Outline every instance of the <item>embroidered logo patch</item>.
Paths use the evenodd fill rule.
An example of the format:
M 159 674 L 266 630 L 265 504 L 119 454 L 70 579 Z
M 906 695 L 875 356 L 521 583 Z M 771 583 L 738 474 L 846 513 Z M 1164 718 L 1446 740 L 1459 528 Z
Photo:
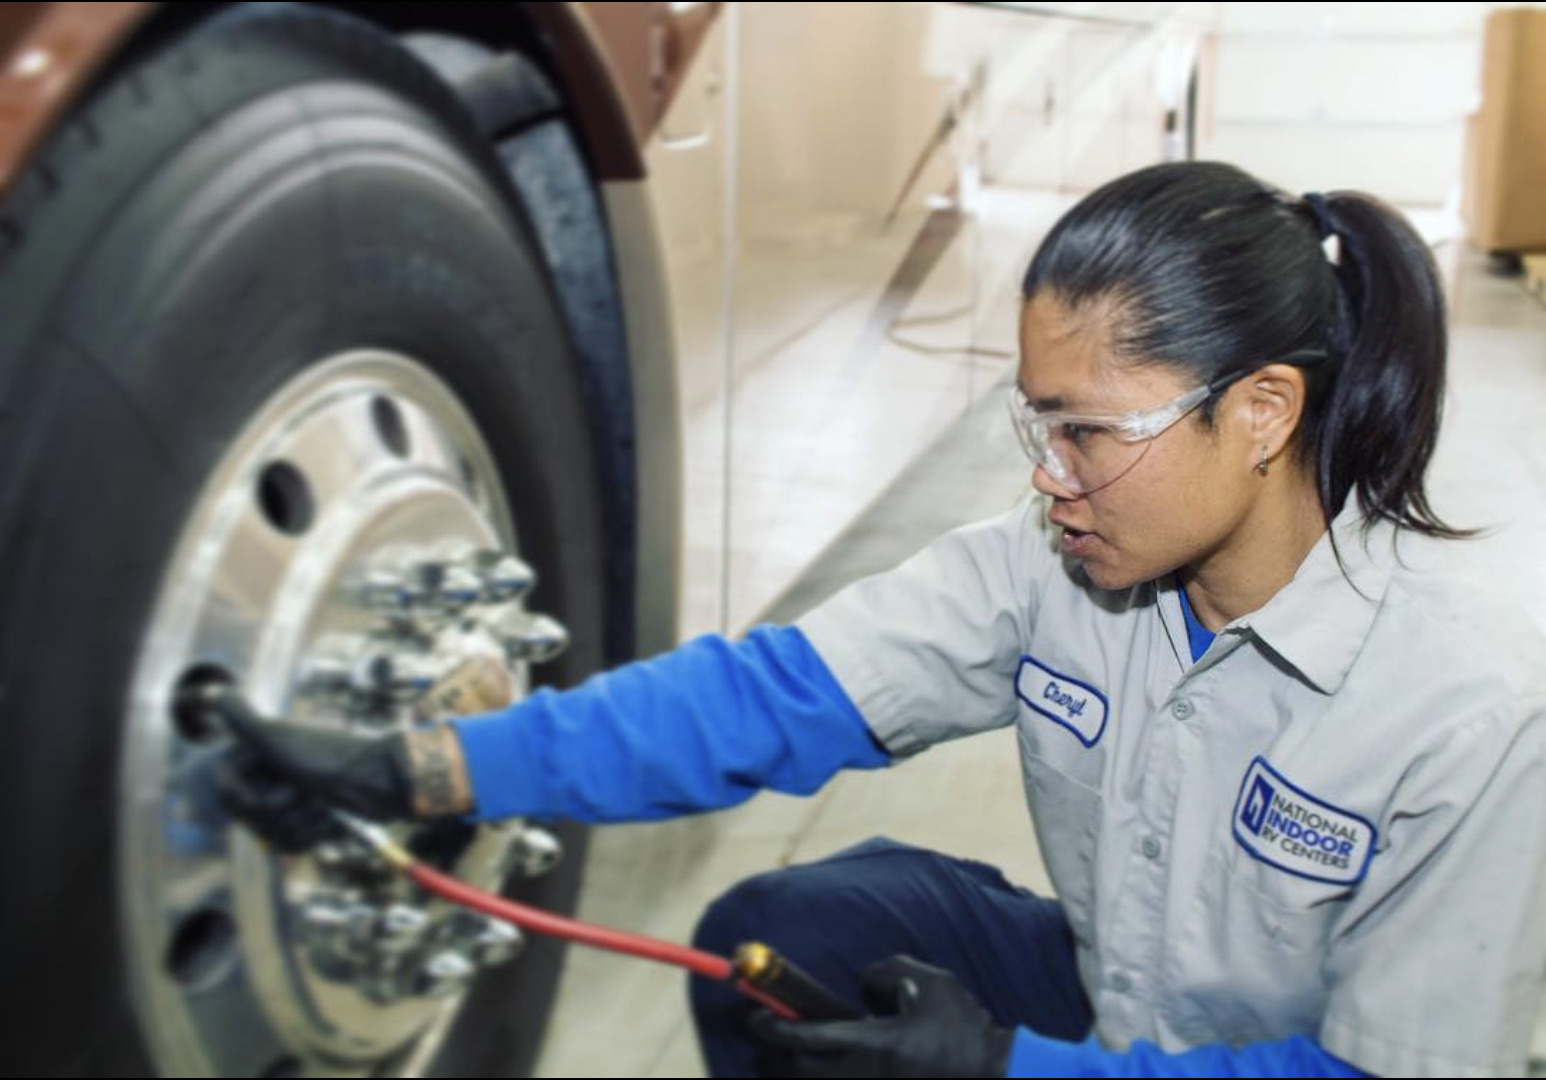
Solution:
M 1292 784 L 1259 756 L 1247 769 L 1233 813 L 1233 832 L 1237 841 L 1255 858 L 1302 878 L 1338 884 L 1353 884 L 1363 879 L 1374 850 L 1376 831 L 1372 823 L 1358 815 L 1340 809 Z
M 1079 680 L 1055 671 L 1031 657 L 1022 655 L 1016 678 L 1016 693 L 1019 699 L 1036 711 L 1069 730 L 1087 747 L 1093 747 L 1103 733 L 1108 717 L 1109 707 L 1106 697 L 1092 686 Z

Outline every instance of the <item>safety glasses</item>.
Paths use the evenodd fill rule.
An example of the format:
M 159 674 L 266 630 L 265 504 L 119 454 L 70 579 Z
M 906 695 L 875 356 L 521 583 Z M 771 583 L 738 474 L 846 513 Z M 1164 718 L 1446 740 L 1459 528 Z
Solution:
M 1017 382 L 1010 389 L 1009 408 L 1016 432 L 1029 461 L 1044 468 L 1056 483 L 1074 495 L 1087 495 L 1114 482 L 1138 464 L 1154 439 L 1202 404 L 1253 372 L 1276 362 L 1311 368 L 1327 360 L 1327 354 L 1320 350 L 1303 350 L 1222 376 L 1150 409 L 1118 415 L 1101 415 L 1066 412 L 1037 412 Z

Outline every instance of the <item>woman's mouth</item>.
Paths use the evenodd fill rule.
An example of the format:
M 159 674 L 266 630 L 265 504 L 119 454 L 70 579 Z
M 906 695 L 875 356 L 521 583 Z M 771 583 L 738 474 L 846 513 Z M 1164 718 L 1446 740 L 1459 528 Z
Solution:
M 1088 556 L 1098 539 L 1097 533 L 1081 531 L 1064 525 L 1061 540 L 1061 547 L 1064 553 L 1076 558 L 1083 558 Z

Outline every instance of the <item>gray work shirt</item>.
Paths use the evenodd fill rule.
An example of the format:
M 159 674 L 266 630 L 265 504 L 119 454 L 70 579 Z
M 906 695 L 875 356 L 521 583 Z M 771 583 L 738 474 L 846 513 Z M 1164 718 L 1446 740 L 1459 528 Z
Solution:
M 1524 617 L 1486 606 L 1438 575 L 1420 573 L 1392 556 L 1398 531 L 1381 522 L 1364 538 L 1351 508 L 1333 523 L 1349 584 L 1324 535 L 1290 583 L 1259 610 L 1230 622 L 1194 664 L 1173 578 L 1114 593 L 1097 589 L 1052 544 L 1040 500 L 1031 497 L 1004 516 L 949 533 L 895 570 L 853 584 L 798 622 L 883 743 L 897 757 L 942 741 L 1014 723 L 1033 823 L 1050 876 L 1075 933 L 1079 967 L 1103 1044 L 1117 1049 L 1144 1038 L 1168 1050 L 1309 1035 L 1348 1063 L 1382 1075 L 1510 1075 L 1524 1071 L 1546 951 L 1546 662 L 1544 638 Z

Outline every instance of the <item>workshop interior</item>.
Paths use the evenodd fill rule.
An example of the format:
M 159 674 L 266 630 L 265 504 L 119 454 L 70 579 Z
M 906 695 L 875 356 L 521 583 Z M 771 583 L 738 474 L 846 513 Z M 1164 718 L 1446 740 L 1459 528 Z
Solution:
M 491 3 L 8 3 L 0 6 L 0 713 L 3 717 L 5 1068 L 7 1076 L 1545 1075 L 1546 843 L 1530 793 L 1546 793 L 1546 693 L 1546 5 L 1527 3 Z M 989 988 L 1036 973 L 1068 997 L 1076 1035 L 998 1002 Z M 1025 922 L 975 923 L 1007 896 L 1054 921 L 1067 961 L 1055 972 Z M 1412 533 L 1414 557 L 1365 564 L 1356 541 Z M 930 853 L 926 878 L 891 884 L 904 859 L 876 837 Z M 1356 531 L 1342 500 L 1378 507 Z

